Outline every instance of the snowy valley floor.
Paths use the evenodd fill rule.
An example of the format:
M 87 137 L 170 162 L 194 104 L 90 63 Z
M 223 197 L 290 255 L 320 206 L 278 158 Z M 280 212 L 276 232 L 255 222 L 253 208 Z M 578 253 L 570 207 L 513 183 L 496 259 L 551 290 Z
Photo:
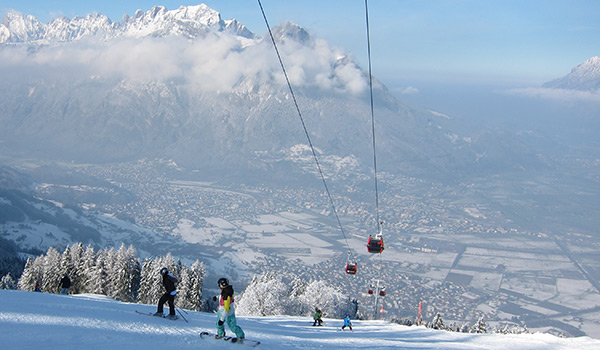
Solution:
M 183 313 L 190 323 L 181 320 L 173 321 L 138 314 L 134 311 L 155 312 L 156 306 L 122 303 L 103 296 L 90 295 L 62 296 L 58 295 L 18 291 L 0 290 L 0 343 L 3 349 L 110 349 L 117 348 L 130 350 L 145 349 L 196 349 L 249 348 L 249 346 L 201 339 L 198 334 L 204 330 L 215 332 L 215 314 L 192 312 Z M 261 341 L 260 349 L 445 349 L 468 350 L 472 349 L 551 350 L 567 349 L 588 350 L 600 350 L 600 341 L 589 337 L 561 338 L 546 334 L 500 335 L 490 334 L 480 335 L 437 331 L 421 327 L 408 327 L 381 321 L 353 321 L 354 332 L 341 331 L 342 320 L 325 319 L 325 327 L 313 327 L 309 317 L 274 316 L 270 317 L 238 317 L 238 324 L 245 330 L 247 338 Z

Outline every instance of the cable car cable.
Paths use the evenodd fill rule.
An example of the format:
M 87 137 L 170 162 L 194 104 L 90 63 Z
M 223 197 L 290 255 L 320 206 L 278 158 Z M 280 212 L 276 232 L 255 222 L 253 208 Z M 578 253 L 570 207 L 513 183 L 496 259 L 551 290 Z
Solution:
M 373 157 L 375 193 L 377 228 L 377 237 L 382 240 L 379 252 L 379 261 L 382 267 L 384 265 L 381 252 L 383 251 L 384 244 L 383 246 L 382 224 L 379 213 L 379 193 L 378 189 L 377 166 L 376 148 L 375 125 L 374 106 L 373 87 L 372 68 L 370 34 L 368 4 L 368 0 L 365 0 L 365 11 L 366 25 L 367 45 L 369 78 L 370 103 L 372 136 Z M 381 289 L 376 292 L 380 294 L 375 296 L 375 305 L 374 316 L 376 319 L 377 309 L 377 301 L 379 296 L 384 297 L 386 294 L 384 284 Z M 384 269 L 381 269 L 380 279 L 378 281 L 378 288 L 380 287 L 379 282 L 383 282 L 384 273 Z M 372 241 L 370 237 L 369 242 Z
M 369 20 L 368 5 L 368 0 L 365 0 L 365 6 L 366 28 L 367 40 L 368 62 L 369 79 L 370 101 L 371 120 L 372 136 L 373 157 L 374 171 L 375 198 L 376 210 L 377 230 L 378 234 L 381 234 L 382 230 L 380 218 L 379 213 L 379 195 L 378 190 L 377 167 L 376 147 L 375 128 L 374 106 L 373 85 L 371 55 L 370 32 Z
M 280 64 L 293 101 L 311 150 L 314 159 L 331 205 L 341 232 L 345 241 L 350 256 L 351 252 L 350 247 L 344 230 L 339 217 L 334 203 L 323 173 L 310 137 L 303 117 L 298 104 L 290 82 L 284 65 L 269 24 L 263 7 L 261 1 L 262 0 L 258 0 L 259 5 L 266 25 Z

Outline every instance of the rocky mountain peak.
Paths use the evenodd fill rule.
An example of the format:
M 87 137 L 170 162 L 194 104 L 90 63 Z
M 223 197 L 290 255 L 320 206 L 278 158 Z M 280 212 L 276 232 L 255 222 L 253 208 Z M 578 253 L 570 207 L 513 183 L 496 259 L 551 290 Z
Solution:
M 77 40 L 90 35 L 99 35 L 105 40 L 116 37 L 173 36 L 181 36 L 192 39 L 203 36 L 210 32 L 225 32 L 246 38 L 254 38 L 254 34 L 243 25 L 234 19 L 224 21 L 218 12 L 203 4 L 192 6 L 182 6 L 175 10 L 169 10 L 163 6 L 156 6 L 148 11 L 137 10 L 133 16 L 124 15 L 120 23 L 113 22 L 106 16 L 102 14 L 91 14 L 84 17 L 76 17 L 71 19 L 64 17 L 59 17 L 46 24 L 42 23 L 34 17 L 17 12 L 8 12 L 0 25 L 0 44 L 45 44 L 55 42 L 65 42 Z
M 595 56 L 588 59 L 583 63 L 573 68 L 569 74 L 561 78 L 553 80 L 544 84 L 543 87 L 568 89 L 579 90 L 588 90 L 592 91 L 600 89 L 600 57 Z

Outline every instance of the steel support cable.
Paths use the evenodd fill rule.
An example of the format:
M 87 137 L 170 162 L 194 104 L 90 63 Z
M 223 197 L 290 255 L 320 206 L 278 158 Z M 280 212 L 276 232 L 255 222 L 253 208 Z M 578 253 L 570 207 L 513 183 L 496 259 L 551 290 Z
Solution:
M 266 16 L 264 9 L 260 0 L 258 2 L 266 25 L 280 64 L 292 98 L 295 107 L 301 122 L 305 134 L 312 152 L 312 154 L 321 178 L 338 224 L 348 249 L 349 257 L 351 250 L 346 235 L 338 215 L 337 210 L 327 184 L 324 175 L 307 129 L 306 125 L 295 96 L 279 51 Z
M 371 61 L 370 29 L 369 23 L 368 0 L 365 0 L 365 9 L 367 40 L 368 62 L 369 78 L 370 100 L 371 121 L 372 129 L 373 162 L 374 166 L 374 180 L 375 186 L 376 208 L 376 213 L 378 234 L 382 234 L 382 224 L 380 220 L 379 209 L 379 200 L 377 172 L 376 142 L 375 133 L 374 103 L 373 92 L 372 66 Z M 383 262 L 381 251 L 379 257 L 380 263 L 383 268 L 380 275 L 380 281 L 383 282 L 385 266 Z M 377 310 L 377 302 L 376 300 L 374 317 L 376 320 Z M 381 294 L 381 289 L 377 292 Z M 383 236 L 379 237 L 383 240 Z M 385 286 L 382 287 L 385 291 Z M 383 306 L 383 299 L 382 304 Z
M 382 230 L 379 213 L 379 195 L 378 190 L 377 167 L 376 147 L 375 128 L 374 108 L 373 87 L 371 55 L 370 32 L 369 21 L 368 4 L 368 0 L 365 0 L 365 7 L 367 39 L 368 63 L 369 79 L 370 101 L 371 120 L 372 132 L 373 161 L 374 167 L 374 175 L 376 211 L 377 229 L 378 234 L 382 234 Z

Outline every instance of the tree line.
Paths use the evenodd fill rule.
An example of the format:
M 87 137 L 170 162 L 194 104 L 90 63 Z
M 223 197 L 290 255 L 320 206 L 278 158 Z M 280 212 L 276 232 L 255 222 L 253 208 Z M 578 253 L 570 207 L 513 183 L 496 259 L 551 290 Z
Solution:
M 71 281 L 70 293 L 77 294 L 83 294 L 88 293 L 106 295 L 120 301 L 148 304 L 154 304 L 164 292 L 160 275 L 160 269 L 166 267 L 177 279 L 178 299 L 177 303 L 178 307 L 198 311 L 202 310 L 202 285 L 205 274 L 204 263 L 197 261 L 189 267 L 179 260 L 175 261 L 171 254 L 161 257 L 144 259 L 141 263 L 132 246 L 127 247 L 123 244 L 118 250 L 114 248 L 107 248 L 96 251 L 92 246 L 83 247 L 82 243 L 78 243 L 66 247 L 62 253 L 51 246 L 46 253 L 34 258 L 28 258 L 21 276 L 18 280 L 17 287 L 22 290 L 29 291 L 36 291 L 36 286 L 41 292 L 56 293 L 60 292 L 60 280 L 66 275 Z
M 196 261 L 189 267 L 169 254 L 162 257 L 147 258 L 140 262 L 133 247 L 107 248 L 96 251 L 92 246 L 83 247 L 81 242 L 66 247 L 62 253 L 52 247 L 44 254 L 27 259 L 23 272 L 18 280 L 9 272 L 0 279 L 0 289 L 20 289 L 26 291 L 40 291 L 50 293 L 60 293 L 60 281 L 66 274 L 71 280 L 70 293 L 77 294 L 85 293 L 106 295 L 120 301 L 148 304 L 155 304 L 164 292 L 160 271 L 164 266 L 178 279 L 176 307 L 197 311 L 210 311 L 215 307 L 209 299 L 203 300 L 203 281 L 206 273 L 203 262 Z M 243 292 L 236 299 L 236 312 L 241 315 L 263 316 L 282 315 L 313 315 L 315 308 L 319 308 L 325 317 L 343 319 L 347 314 L 353 318 L 360 318 L 358 311 L 358 302 L 349 298 L 339 287 L 330 285 L 327 281 L 319 280 L 306 281 L 299 278 L 293 279 L 288 286 L 280 276 L 272 272 L 266 272 L 255 276 Z M 490 329 L 482 317 L 474 324 L 445 324 L 439 312 L 431 321 L 423 323 L 426 327 L 441 330 L 469 333 L 500 333 L 509 334 L 529 332 L 526 326 L 504 325 Z M 411 326 L 417 323 L 411 318 L 391 319 L 391 322 Z
M 197 311 L 210 311 L 217 306 L 208 298 L 203 300 L 203 281 L 206 273 L 204 263 L 197 261 L 189 267 L 184 264 L 180 260 L 176 261 L 170 253 L 162 257 L 147 258 L 142 261 L 137 257 L 134 247 L 107 248 L 98 250 L 89 245 L 85 248 L 81 242 L 65 247 L 63 253 L 52 247 L 44 254 L 27 259 L 23 272 L 16 283 L 9 273 L 0 280 L 0 289 L 18 289 L 26 291 L 39 291 L 49 293 L 60 293 L 60 281 L 66 274 L 72 282 L 68 293 L 77 294 L 87 293 L 105 295 L 120 301 L 148 304 L 155 304 L 164 292 L 160 271 L 165 266 L 178 280 L 176 305 L 180 308 Z M 255 275 L 245 290 L 236 293 L 236 310 L 241 315 L 265 316 L 270 315 L 299 315 L 312 316 L 316 308 L 322 310 L 324 316 L 332 318 L 344 318 L 347 314 L 353 318 L 357 316 L 358 302 L 349 298 L 340 288 L 322 280 L 305 281 L 296 277 L 288 286 L 273 271 Z

